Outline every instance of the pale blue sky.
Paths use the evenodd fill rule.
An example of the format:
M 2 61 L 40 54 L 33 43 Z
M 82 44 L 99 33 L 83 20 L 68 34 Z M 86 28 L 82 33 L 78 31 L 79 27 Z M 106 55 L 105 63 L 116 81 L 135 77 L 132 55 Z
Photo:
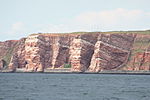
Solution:
M 21 37 L 25 37 L 32 33 L 42 32 L 46 32 L 50 33 L 55 32 L 63 32 L 86 31 L 96 31 L 129 30 L 141 30 L 150 29 L 150 0 L 0 0 L 0 41 L 2 41 L 10 39 L 20 39 Z

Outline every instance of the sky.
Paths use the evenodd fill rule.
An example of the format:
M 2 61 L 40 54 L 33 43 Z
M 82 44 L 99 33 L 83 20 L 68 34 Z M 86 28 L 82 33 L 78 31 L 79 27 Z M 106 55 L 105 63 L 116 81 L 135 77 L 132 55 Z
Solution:
M 140 30 L 146 30 L 150 29 L 150 0 L 0 0 L 0 41 L 10 40 L 15 39 L 19 39 L 23 37 L 27 37 L 29 34 L 36 33 L 60 33 L 86 31 L 117 31 Z

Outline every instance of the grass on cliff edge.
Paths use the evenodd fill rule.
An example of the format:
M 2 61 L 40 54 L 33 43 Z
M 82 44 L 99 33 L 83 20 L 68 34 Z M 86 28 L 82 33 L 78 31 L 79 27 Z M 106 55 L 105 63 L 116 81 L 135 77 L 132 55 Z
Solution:
M 111 34 L 116 33 L 130 33 L 143 34 L 150 34 L 150 30 L 144 30 L 142 31 L 115 31 L 103 32 L 101 33 L 107 33 Z
M 92 33 L 90 34 L 97 33 L 110 34 L 122 34 L 129 33 L 142 34 L 150 34 L 150 30 L 143 30 L 139 31 L 115 31 L 101 32 L 96 31 L 94 32 L 78 32 L 64 33 L 34 33 L 30 35 L 40 35 L 38 34 L 47 35 L 63 35 L 74 34 L 72 35 L 77 34 L 81 34 Z

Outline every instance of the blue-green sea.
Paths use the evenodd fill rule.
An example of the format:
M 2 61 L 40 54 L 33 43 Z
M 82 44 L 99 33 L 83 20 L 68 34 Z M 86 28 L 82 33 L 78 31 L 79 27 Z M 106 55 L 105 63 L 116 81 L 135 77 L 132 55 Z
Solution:
M 57 74 L 35 73 L 0 73 L 0 100 L 150 100 L 150 75 L 125 75 L 105 74 Z

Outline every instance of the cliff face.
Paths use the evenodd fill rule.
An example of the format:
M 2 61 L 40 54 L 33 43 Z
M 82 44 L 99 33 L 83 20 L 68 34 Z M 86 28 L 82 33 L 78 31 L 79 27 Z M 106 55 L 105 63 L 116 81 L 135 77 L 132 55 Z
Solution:
M 21 39 L 18 41 L 17 42 L 15 46 L 14 46 L 10 57 L 10 61 L 8 62 L 9 64 L 8 63 L 8 68 L 14 70 L 17 68 L 24 68 L 25 64 L 25 40 L 27 39 L 24 38 L 22 39 Z
M 14 70 L 17 68 L 21 68 L 28 72 L 41 72 L 45 70 L 43 69 L 56 68 L 64 68 L 66 64 L 67 65 L 71 65 L 71 70 L 74 72 L 85 72 L 83 71 L 98 72 L 104 70 L 150 70 L 150 35 L 142 34 L 118 34 L 106 34 L 98 33 L 94 32 L 96 33 L 74 34 L 37 34 L 31 35 L 26 38 L 16 41 L 12 41 L 0 42 L 0 69 L 2 69 L 7 66 L 9 66 L 7 68 Z
M 13 40 L 7 40 L 9 41 L 1 42 L 0 43 L 0 69 L 2 69 L 6 67 L 6 65 L 7 67 L 10 62 L 10 60 L 14 52 L 14 50 L 18 42 L 19 41 Z
M 129 62 L 125 65 L 127 66 L 122 69 L 125 70 L 150 70 L 150 35 L 140 35 L 140 34 L 136 36 L 132 49 L 129 59 Z
M 134 41 L 135 35 L 131 34 L 101 34 L 99 37 L 99 38 L 96 44 L 95 43 L 95 48 L 91 63 L 90 68 L 89 66 L 89 70 L 94 72 L 98 72 L 102 70 L 110 70 L 114 69 L 114 70 L 119 68 L 126 64 L 129 57 L 130 51 L 131 48 Z
M 87 70 L 90 64 L 92 55 L 93 55 L 94 51 L 94 46 L 97 40 L 97 38 L 98 34 L 85 34 L 81 35 L 77 36 L 79 37 L 74 38 L 72 42 L 71 41 L 70 52 L 70 60 L 72 67 L 72 71 L 83 72 Z

